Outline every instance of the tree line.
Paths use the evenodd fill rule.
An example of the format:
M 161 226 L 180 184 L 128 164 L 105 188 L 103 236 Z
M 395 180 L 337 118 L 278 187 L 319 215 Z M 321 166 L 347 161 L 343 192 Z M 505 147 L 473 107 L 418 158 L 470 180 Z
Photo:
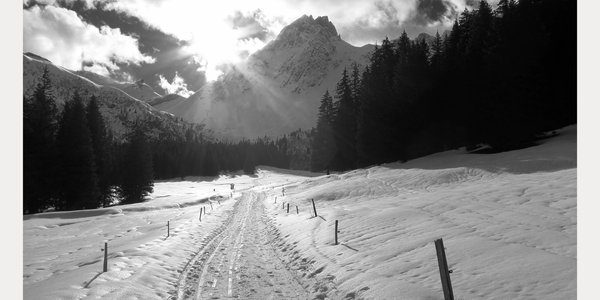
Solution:
M 211 141 L 202 138 L 202 133 L 190 128 L 184 136 L 149 136 L 148 124 L 136 121 L 131 131 L 123 140 L 114 138 L 100 112 L 100 100 L 93 96 L 85 100 L 76 90 L 59 113 L 49 71 L 45 69 L 31 97 L 23 100 L 23 213 L 37 213 L 48 209 L 63 210 L 89 209 L 119 204 L 142 202 L 153 190 L 153 180 L 190 176 L 217 176 L 220 172 L 242 170 L 248 174 L 254 174 L 258 164 L 287 168 L 296 156 L 288 144 L 293 138 L 284 137 L 274 140 L 265 137 L 250 141 L 231 142 Z
M 204 176 L 213 177 L 224 171 L 233 172 L 240 170 L 247 174 L 255 174 L 257 164 L 283 168 L 288 168 L 290 159 L 287 148 L 288 139 L 284 137 L 274 140 L 266 137 L 257 139 L 252 141 L 244 140 L 238 142 L 206 141 L 189 133 L 184 139 L 174 137 L 167 140 L 156 140 L 150 142 L 153 156 L 155 175 L 155 179 L 165 179 L 189 176 Z
M 464 10 L 455 21 L 451 30 L 443 35 L 437 34 L 429 45 L 424 39 L 410 40 L 404 31 L 397 40 L 384 39 L 381 44 L 376 46 L 368 64 L 361 70 L 355 63 L 349 70 L 344 70 L 332 97 L 327 90 L 322 97 L 312 143 L 311 170 L 345 170 L 393 161 L 403 161 L 436 152 L 465 146 L 470 151 L 487 144 L 487 151 L 497 152 L 520 148 L 534 144 L 543 132 L 576 123 L 576 2 L 567 0 L 501 0 L 494 9 L 485 1 L 480 1 L 478 9 Z

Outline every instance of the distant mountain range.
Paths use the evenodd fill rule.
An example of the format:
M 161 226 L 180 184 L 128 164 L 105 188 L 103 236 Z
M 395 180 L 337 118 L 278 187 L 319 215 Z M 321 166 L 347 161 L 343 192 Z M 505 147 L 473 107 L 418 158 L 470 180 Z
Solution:
M 91 95 L 95 95 L 99 100 L 100 110 L 109 128 L 116 139 L 123 139 L 125 135 L 131 131 L 135 124 L 143 122 L 149 126 L 150 135 L 156 137 L 164 136 L 173 137 L 184 137 L 188 129 L 193 129 L 198 133 L 202 132 L 203 125 L 189 123 L 174 115 L 154 108 L 148 102 L 159 102 L 165 98 L 169 100 L 177 97 L 169 96 L 161 96 L 153 91 L 149 86 L 142 83 L 121 83 L 94 73 L 81 71 L 75 72 L 54 64 L 46 59 L 31 53 L 23 53 L 23 97 L 31 96 L 41 78 L 44 68 L 48 68 L 58 107 L 60 111 L 64 103 L 72 97 L 76 90 L 87 100 Z

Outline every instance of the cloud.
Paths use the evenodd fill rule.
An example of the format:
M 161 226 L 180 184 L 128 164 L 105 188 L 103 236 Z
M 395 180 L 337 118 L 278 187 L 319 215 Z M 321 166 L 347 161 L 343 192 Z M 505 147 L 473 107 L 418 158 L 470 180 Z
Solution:
M 159 74 L 159 83 L 160 87 L 164 89 L 168 94 L 177 94 L 183 97 L 187 98 L 193 94 L 193 92 L 188 90 L 187 85 L 182 77 L 179 76 L 177 71 L 171 83 L 163 76 Z
M 415 29 L 414 35 L 424 31 L 435 31 L 437 27 L 452 26 L 448 20 L 454 10 L 460 11 L 476 0 L 347 0 L 343 1 L 333 0 L 256 0 L 252 1 L 240 0 L 221 0 L 211 3 L 210 7 L 198 0 L 172 0 L 168 1 L 140 0 L 122 0 L 109 2 L 103 8 L 115 10 L 138 17 L 151 26 L 193 44 L 199 44 L 201 49 L 236 47 L 235 41 L 228 45 L 225 39 L 236 41 L 241 38 L 255 38 L 266 43 L 275 37 L 284 26 L 292 22 L 304 14 L 318 16 L 328 16 L 343 37 L 349 42 L 358 46 L 380 40 L 387 35 L 399 35 L 392 32 L 400 32 L 405 28 Z M 210 61 L 213 61 L 208 53 L 200 53 Z
M 130 64 L 137 65 L 154 63 L 155 59 L 140 52 L 137 38 L 120 33 L 120 29 L 106 26 L 97 27 L 82 21 L 76 13 L 68 9 L 49 5 L 45 6 L 37 5 L 23 11 L 23 41 L 24 51 L 35 53 L 48 59 L 61 66 L 75 70 L 83 69 L 104 75 L 116 73 L 120 68 L 117 64 Z
M 261 21 L 264 19 L 264 16 L 260 10 L 255 11 L 250 13 L 244 13 L 240 11 L 235 11 L 232 15 L 228 17 L 232 25 L 232 29 L 241 31 L 240 36 L 241 39 L 250 38 L 255 38 L 264 41 L 268 39 L 270 34 L 268 27 L 263 25 Z
M 457 13 L 457 6 L 449 0 L 418 0 L 416 6 L 414 21 L 420 25 L 427 25 L 432 24 L 438 22 L 446 23 L 450 21 L 456 17 Z
M 465 0 L 466 2 L 465 1 L 466 6 L 470 7 L 471 8 L 475 8 L 479 6 L 479 1 L 477 0 Z

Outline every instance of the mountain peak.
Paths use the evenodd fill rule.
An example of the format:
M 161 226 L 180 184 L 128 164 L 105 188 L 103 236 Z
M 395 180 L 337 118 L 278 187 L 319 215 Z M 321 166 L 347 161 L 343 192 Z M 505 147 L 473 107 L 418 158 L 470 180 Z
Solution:
M 320 16 L 315 19 L 312 15 L 304 15 L 284 28 L 277 37 L 275 41 L 287 47 L 292 47 L 314 39 L 339 39 L 338 33 L 333 23 L 329 20 L 327 16 Z

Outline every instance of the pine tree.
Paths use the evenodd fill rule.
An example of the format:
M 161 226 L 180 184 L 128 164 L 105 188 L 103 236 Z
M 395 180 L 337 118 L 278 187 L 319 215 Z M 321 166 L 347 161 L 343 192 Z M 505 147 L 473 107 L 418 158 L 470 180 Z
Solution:
M 60 184 L 61 188 L 60 195 L 60 203 L 56 208 L 69 210 L 76 209 L 82 209 L 97 208 L 99 205 L 99 194 L 94 155 L 91 136 L 87 120 L 85 108 L 78 93 L 75 92 L 73 99 L 65 104 L 60 123 L 60 127 L 57 136 L 57 142 L 60 155 L 60 171 L 61 169 Z
M 311 145 L 311 155 L 310 162 L 312 171 L 316 171 L 329 170 L 331 167 L 331 162 L 336 151 L 335 141 L 333 135 L 332 120 L 333 122 L 333 100 L 328 91 L 326 91 L 321 100 L 317 124 Z
M 108 154 L 108 147 L 111 142 L 108 138 L 108 134 L 104 120 L 100 112 L 97 100 L 95 96 L 92 96 L 87 107 L 87 117 L 94 155 L 98 181 L 99 195 L 99 201 L 104 207 L 108 205 L 111 197 L 110 186 L 111 181 L 109 172 L 110 168 L 110 162 Z
M 391 108 L 396 101 L 394 94 L 394 73 L 399 59 L 392 43 L 387 38 L 382 41 L 381 47 L 377 47 L 374 51 L 371 57 L 368 75 L 363 80 L 361 98 L 357 129 L 356 144 L 359 165 L 364 166 L 381 161 L 390 161 L 394 154 L 390 146 L 394 141 L 393 137 L 389 135 L 389 130 L 398 117 Z
M 356 108 L 353 99 L 353 95 L 350 81 L 346 68 L 342 73 L 342 77 L 338 83 L 336 89 L 337 110 L 333 124 L 334 134 L 337 151 L 334 160 L 333 168 L 339 170 L 347 170 L 355 167 L 356 157 Z
M 405 30 L 403 32 L 399 39 L 397 43 L 396 50 L 396 55 L 398 58 L 398 64 L 396 68 L 400 68 L 400 69 L 408 67 L 410 49 L 411 43 Z
M 372 118 L 376 115 L 373 98 L 374 93 L 373 88 L 374 84 L 371 74 L 371 67 L 373 64 L 373 57 L 371 57 L 371 64 L 366 66 L 361 77 L 361 89 L 358 107 L 357 120 L 356 146 L 357 152 L 357 166 L 364 167 L 376 161 L 374 157 L 370 154 L 373 152 L 373 142 L 375 139 L 373 134 L 376 121 Z
M 147 195 L 153 191 L 153 167 L 152 156 L 147 139 L 142 126 L 138 125 L 130 135 L 125 151 L 124 158 L 122 162 L 122 177 L 120 187 L 120 194 L 122 198 L 122 203 L 133 203 L 142 202 Z
M 431 57 L 430 61 L 431 61 L 432 70 L 437 73 L 441 73 L 441 69 L 443 50 L 443 42 L 439 32 L 436 32 L 436 35 L 434 41 L 432 45 Z
M 462 37 L 461 32 L 461 28 L 459 25 L 458 20 L 455 20 L 451 31 L 446 40 L 444 51 L 444 63 L 445 71 L 449 72 L 456 69 L 456 64 L 459 59 L 459 44 Z
M 56 196 L 58 186 L 55 181 L 58 168 L 56 147 L 57 113 L 54 94 L 49 72 L 46 66 L 43 72 L 41 79 L 30 99 L 24 99 L 23 116 L 23 145 L 24 149 L 23 182 L 24 193 L 23 203 L 24 213 L 36 213 L 48 207 L 53 205 L 52 201 Z
M 353 62 L 351 66 L 352 73 L 351 76 L 350 84 L 352 95 L 353 104 L 357 107 L 359 103 L 360 94 L 361 86 L 361 77 L 359 64 L 355 62 Z

